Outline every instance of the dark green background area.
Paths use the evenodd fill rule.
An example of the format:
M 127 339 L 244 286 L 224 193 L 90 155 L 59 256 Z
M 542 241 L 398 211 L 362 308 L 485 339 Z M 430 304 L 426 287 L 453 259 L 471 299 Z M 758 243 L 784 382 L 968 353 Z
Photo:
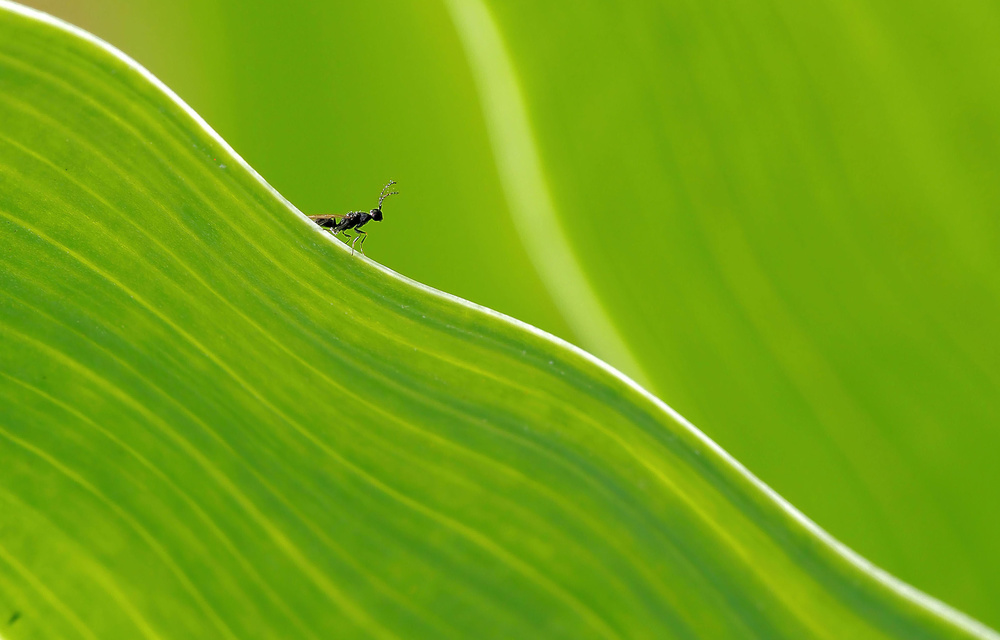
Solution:
M 626 3 L 497 1 L 491 5 L 519 77 L 553 201 L 587 277 L 651 381 L 653 390 L 834 535 L 891 573 L 995 626 L 1000 626 L 1000 514 L 1000 432 L 1000 77 L 1000 10 L 990 2 L 768 1 L 747 3 L 634 0 Z M 390 202 L 366 247 L 371 257 L 425 284 L 477 301 L 574 341 L 517 238 L 497 172 L 470 65 L 445 7 L 435 2 L 116 2 L 33 3 L 98 34 L 138 59 L 190 103 L 274 186 L 306 213 L 367 207 L 386 178 L 399 179 L 404 194 Z

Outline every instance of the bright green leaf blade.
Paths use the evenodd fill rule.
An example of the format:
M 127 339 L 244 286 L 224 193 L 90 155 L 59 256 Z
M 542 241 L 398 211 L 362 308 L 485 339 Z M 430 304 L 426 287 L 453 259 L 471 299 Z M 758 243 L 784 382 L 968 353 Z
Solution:
M 996 3 L 858 0 L 752 2 L 632 0 L 624 3 L 578 2 L 570 8 L 525 0 L 449 0 L 466 43 L 492 127 L 500 166 L 509 150 L 540 158 L 539 180 L 509 173 L 507 192 L 536 194 L 542 181 L 583 279 L 657 393 L 833 534 L 892 573 L 995 626 L 1000 624 L 1000 522 L 995 506 L 1000 500 L 1000 331 L 1000 189 L 1000 92 L 996 81 L 1000 20 Z M 535 144 L 519 144 L 510 124 L 518 110 L 496 100 L 519 90 Z M 528 244 L 549 283 L 563 279 L 541 234 Z M 580 330 L 581 345 L 629 372 L 629 361 Z M 524 208 L 542 199 L 531 195 L 513 202 Z
M 508 214 L 464 52 L 445 9 L 438 2 L 416 3 L 405 0 L 370 0 L 363 2 L 289 0 L 276 4 L 269 0 L 130 0 L 32 0 L 26 3 L 74 22 L 120 47 L 169 85 L 284 195 L 307 213 L 339 212 L 339 208 L 371 207 L 372 194 L 391 176 L 405 185 L 404 201 L 390 203 L 387 213 L 393 223 L 382 228 L 371 252 L 384 264 L 425 283 L 522 319 L 570 340 L 574 338 L 554 308 L 524 250 Z M 475 264 L 475 269 L 456 269 L 459 265 Z
M 0 13 L 0 403 L 0 619 L 10 616 L 3 638 L 698 637 L 997 637 L 983 627 L 890 579 L 839 547 L 659 402 L 593 358 L 526 326 L 407 281 L 339 247 L 266 186 L 222 141 L 138 68 L 95 41 L 5 2 Z

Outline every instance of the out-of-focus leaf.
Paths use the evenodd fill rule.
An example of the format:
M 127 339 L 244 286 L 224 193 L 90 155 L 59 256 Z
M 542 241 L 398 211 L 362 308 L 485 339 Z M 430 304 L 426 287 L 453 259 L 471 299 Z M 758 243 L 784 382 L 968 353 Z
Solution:
M 572 261 L 537 260 L 548 238 L 527 245 L 554 291 L 570 269 L 604 311 L 654 390 L 825 527 L 894 573 L 995 625 L 1000 624 L 1000 518 L 995 505 L 1000 503 L 1000 330 L 1000 158 L 999 9 L 989 2 L 684 2 L 655 0 L 561 5 L 520 0 L 489 2 L 449 0 L 477 76 L 499 159 L 512 152 L 539 166 L 540 177 L 506 172 L 508 193 L 545 192 Z M 580 331 L 581 343 L 628 370 L 629 362 Z M 497 98 L 517 92 L 513 107 L 497 108 Z M 528 135 L 513 136 L 519 116 L 529 123 Z

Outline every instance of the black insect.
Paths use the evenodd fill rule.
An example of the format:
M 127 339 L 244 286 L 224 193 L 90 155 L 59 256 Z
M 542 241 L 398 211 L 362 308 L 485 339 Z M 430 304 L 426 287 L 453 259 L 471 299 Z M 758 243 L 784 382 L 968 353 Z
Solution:
M 360 228 L 371 220 L 383 221 L 382 206 L 383 202 L 388 196 L 398 194 L 398 191 L 387 191 L 397 182 L 390 180 L 382 190 L 377 207 L 367 212 L 363 211 L 352 211 L 345 214 L 331 214 L 307 216 L 319 226 L 327 229 L 333 234 L 344 233 L 345 238 L 350 239 L 346 232 L 353 229 L 356 233 L 351 244 L 353 256 L 356 242 L 361 238 L 361 243 L 357 248 L 364 254 L 363 245 L 368 233 Z

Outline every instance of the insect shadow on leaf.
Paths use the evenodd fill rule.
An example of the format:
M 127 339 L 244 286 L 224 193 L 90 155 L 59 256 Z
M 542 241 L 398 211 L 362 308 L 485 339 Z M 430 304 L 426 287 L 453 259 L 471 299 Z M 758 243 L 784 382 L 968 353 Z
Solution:
M 323 214 L 308 217 L 321 227 L 325 228 L 333 234 L 343 233 L 346 239 L 350 239 L 346 232 L 353 229 L 356 233 L 351 244 L 353 256 L 355 249 L 355 245 L 360 238 L 360 245 L 356 248 L 364 255 L 363 246 L 368 234 L 360 228 L 372 220 L 379 222 L 383 220 L 382 206 L 385 199 L 390 196 L 398 194 L 398 191 L 388 191 L 397 182 L 390 180 L 381 191 L 377 207 L 369 211 L 352 211 L 345 214 Z

